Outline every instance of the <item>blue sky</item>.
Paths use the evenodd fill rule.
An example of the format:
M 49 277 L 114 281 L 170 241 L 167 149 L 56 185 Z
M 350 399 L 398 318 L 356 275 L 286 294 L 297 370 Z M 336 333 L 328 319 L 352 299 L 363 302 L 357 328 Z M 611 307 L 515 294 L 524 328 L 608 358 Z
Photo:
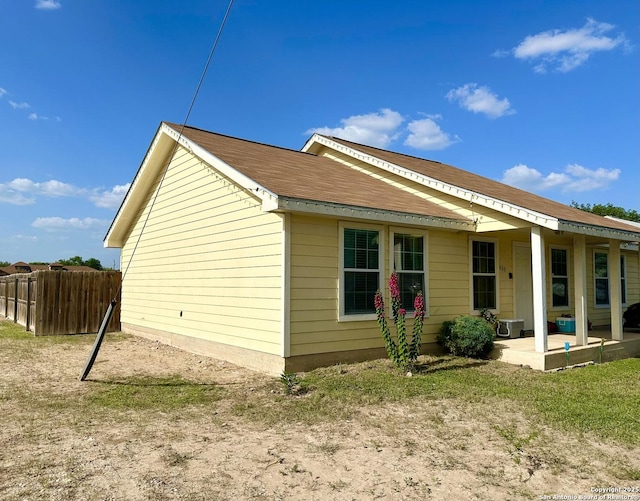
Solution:
M 451 164 L 565 203 L 609 203 L 640 211 L 640 4 L 637 0 L 529 1 L 280 1 L 236 0 L 190 118 L 190 126 L 298 150 L 315 131 Z M 102 248 L 103 238 L 161 120 L 182 123 L 226 9 L 228 1 L 0 0 L 0 236 L 0 261 L 52 261 L 77 255 L 99 258 L 106 267 L 118 262 L 120 251 Z

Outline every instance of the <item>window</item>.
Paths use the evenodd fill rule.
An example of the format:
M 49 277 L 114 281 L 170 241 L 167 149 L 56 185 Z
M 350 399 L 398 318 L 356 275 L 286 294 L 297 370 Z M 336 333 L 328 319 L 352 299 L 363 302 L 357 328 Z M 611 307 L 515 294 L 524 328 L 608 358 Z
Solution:
M 552 306 L 557 308 L 569 306 L 569 286 L 568 263 L 568 253 L 566 249 L 552 248 L 551 252 Z
M 479 310 L 485 308 L 494 310 L 497 309 L 497 260 L 496 243 L 492 241 L 486 241 L 472 240 L 472 294 L 473 310 Z
M 621 301 L 623 305 L 626 305 L 626 286 L 625 257 L 626 256 L 622 255 L 620 257 L 621 261 L 620 265 L 621 275 Z
M 381 262 L 382 252 L 380 238 L 381 232 L 377 229 L 348 227 L 341 225 L 342 270 L 340 314 L 347 316 L 368 315 L 375 314 L 374 297 L 380 285 L 380 274 L 382 267 Z
M 608 254 L 604 253 L 594 252 L 594 259 L 595 295 L 595 302 L 596 306 L 610 306 L 609 276 L 608 271 Z M 625 256 L 621 254 L 620 259 L 621 289 L 621 301 L 624 306 L 626 303 L 626 283 Z
M 608 254 L 596 252 L 594 255 L 594 266 L 595 288 L 595 302 L 596 306 L 609 306 L 609 287 L 608 264 Z
M 426 260 L 426 234 L 411 234 L 398 232 L 392 234 L 393 249 L 392 252 L 392 269 L 397 272 L 402 304 L 407 311 L 413 311 L 414 300 L 420 290 L 425 298 L 426 305 L 426 294 L 425 290 L 426 276 L 426 268 L 425 264 Z

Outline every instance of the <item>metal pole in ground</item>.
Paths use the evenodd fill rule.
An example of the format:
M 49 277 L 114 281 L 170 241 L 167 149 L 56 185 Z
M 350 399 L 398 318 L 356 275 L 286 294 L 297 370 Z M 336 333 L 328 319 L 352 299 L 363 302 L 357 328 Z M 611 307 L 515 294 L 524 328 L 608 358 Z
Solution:
M 80 381 L 84 381 L 88 375 L 95 361 L 103 339 L 117 302 L 112 300 L 106 312 L 99 330 L 90 356 L 86 363 L 82 374 L 80 377 Z

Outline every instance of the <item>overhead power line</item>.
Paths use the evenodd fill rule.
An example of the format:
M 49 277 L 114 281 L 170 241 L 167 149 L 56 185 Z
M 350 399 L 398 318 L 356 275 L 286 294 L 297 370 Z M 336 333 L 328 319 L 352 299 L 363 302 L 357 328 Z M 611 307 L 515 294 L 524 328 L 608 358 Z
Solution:
M 116 305 L 118 296 L 121 292 L 125 277 L 132 262 L 152 211 L 165 178 L 171 161 L 177 150 L 185 128 L 208 70 L 231 10 L 234 0 L 230 0 L 224 16 L 210 51 L 205 65 L 192 98 L 186 114 L 179 131 L 178 137 L 174 145 L 166 165 L 163 170 L 161 178 L 156 189 L 144 222 L 126 266 L 122 274 L 120 285 L 106 312 L 99 330 L 90 356 L 86 363 L 80 378 L 83 382 L 90 372 L 98 353 L 108 325 Z

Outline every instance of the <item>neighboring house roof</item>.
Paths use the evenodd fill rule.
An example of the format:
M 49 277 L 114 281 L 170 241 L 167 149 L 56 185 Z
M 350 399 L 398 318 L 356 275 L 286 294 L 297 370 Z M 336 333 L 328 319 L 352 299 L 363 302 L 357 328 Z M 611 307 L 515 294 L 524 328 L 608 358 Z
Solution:
M 316 138 L 324 139 L 342 145 L 351 150 L 356 157 L 358 152 L 367 156 L 382 160 L 388 164 L 409 170 L 427 177 L 467 191 L 470 195 L 477 194 L 493 199 L 491 205 L 486 204 L 495 210 L 507 212 L 494 201 L 505 202 L 517 210 L 521 208 L 562 221 L 578 224 L 638 233 L 638 229 L 628 222 L 608 219 L 522 190 L 450 165 L 355 143 L 339 138 L 315 135 L 307 143 L 305 149 L 309 148 L 310 143 Z M 512 211 L 511 215 L 519 216 Z
M 20 273 L 28 273 L 36 271 L 58 270 L 65 271 L 81 272 L 92 271 L 99 271 L 95 269 L 87 266 L 68 266 L 60 265 L 60 263 L 44 264 L 30 264 L 23 262 L 17 262 L 5 267 L 0 267 L 0 276 L 10 275 Z

